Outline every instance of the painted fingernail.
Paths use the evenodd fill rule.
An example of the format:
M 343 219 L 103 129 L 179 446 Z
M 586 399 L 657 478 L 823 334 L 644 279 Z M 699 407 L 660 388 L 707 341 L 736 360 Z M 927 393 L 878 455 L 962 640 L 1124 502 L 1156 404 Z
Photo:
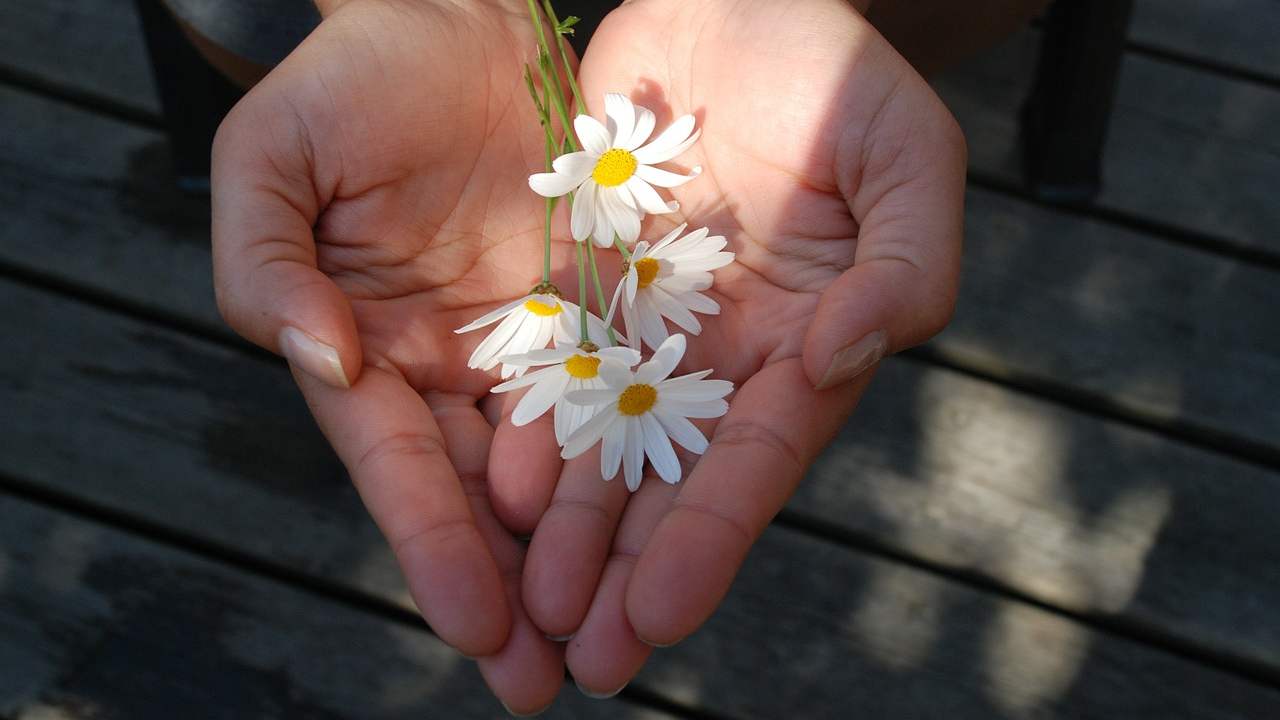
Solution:
M 307 373 L 332 386 L 345 389 L 350 387 L 350 383 L 344 371 L 336 348 L 321 342 L 305 332 L 293 327 L 286 327 L 281 330 L 278 343 L 282 353 L 289 361 Z
M 868 334 L 857 341 L 836 352 L 825 374 L 815 388 L 820 391 L 832 388 L 851 381 L 881 359 L 887 350 L 887 337 L 884 331 L 878 330 Z
M 611 692 L 600 693 L 589 690 L 585 688 L 575 680 L 575 684 L 580 692 L 585 696 L 594 699 L 606 699 L 611 698 L 617 695 L 626 687 L 627 683 L 624 684 Z

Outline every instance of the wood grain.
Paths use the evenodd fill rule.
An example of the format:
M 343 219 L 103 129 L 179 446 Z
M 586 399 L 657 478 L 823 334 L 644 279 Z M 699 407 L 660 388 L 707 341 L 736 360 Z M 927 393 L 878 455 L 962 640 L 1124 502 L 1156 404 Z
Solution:
M 118 720 L 281 718 L 315 720 L 347 718 L 499 718 L 507 715 L 487 690 L 473 664 L 421 628 L 395 622 L 78 518 L 0 495 L 0 714 L 20 720 L 73 717 Z M 658 719 L 672 717 L 620 700 L 599 703 L 569 690 L 557 701 L 552 717 Z

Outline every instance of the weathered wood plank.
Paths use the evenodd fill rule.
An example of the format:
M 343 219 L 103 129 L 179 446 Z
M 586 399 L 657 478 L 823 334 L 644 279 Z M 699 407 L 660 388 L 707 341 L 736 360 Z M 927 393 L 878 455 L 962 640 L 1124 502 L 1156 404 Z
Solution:
M 1274 201 L 1273 182 L 1280 174 L 1280 92 L 1275 89 L 1129 53 L 1124 61 L 1104 159 L 1104 187 L 1095 204 L 1103 208 L 1204 234 L 1241 247 L 1280 255 L 1280 204 Z M 934 85 L 960 121 L 969 140 L 971 170 L 1010 183 L 1021 183 L 1018 110 L 1027 92 L 1038 51 L 1037 34 L 1027 30 L 990 52 L 939 78 Z
M 1130 38 L 1145 45 L 1192 59 L 1238 68 L 1280 80 L 1280 5 L 1272 0 L 1218 0 L 1211 2 L 1196 0 L 1137 0 L 1130 28 Z
M 30 336 L 23 358 L 0 356 L 0 401 L 9 411 L 0 424 L 0 472 L 250 554 L 410 607 L 387 551 L 310 423 L 282 368 L 206 342 L 195 340 L 0 280 L 0 333 L 11 334 L 16 324 L 44 329 Z M 954 717 L 1171 717 L 1252 718 L 1280 705 L 1279 693 L 1039 610 L 776 527 L 765 534 L 716 618 L 689 642 L 662 652 L 637 681 L 650 691 L 741 717 L 846 717 L 850 701 L 889 717 L 929 717 L 943 706 Z M 1035 553 L 1015 556 L 1018 540 L 1045 527 L 1020 528 L 1036 514 L 1069 516 L 1069 508 L 1040 508 L 1032 488 L 1022 487 L 1026 510 L 1005 545 L 970 535 L 971 550 L 987 549 L 990 559 L 1037 562 Z M 1228 580 L 1248 589 L 1263 623 L 1277 586 L 1240 561 Z M 1174 519 L 1117 525 L 1140 546 L 1172 532 Z M 828 462 L 811 485 L 825 488 L 828 502 L 850 483 L 849 472 Z M 894 370 L 942 383 L 945 397 L 961 393 L 966 382 L 899 362 Z M 1139 490 L 1139 501 L 1120 500 L 1114 513 L 1146 519 L 1151 504 Z M 302 638 L 320 634 L 319 618 L 288 629 Z M 1067 575 L 1061 582 L 1070 586 L 1106 579 Z M 872 405 L 902 407 L 896 391 Z M 250 595 L 242 607 L 275 601 Z M 1141 586 L 1146 580 L 1129 575 L 1117 581 Z M 1183 572 L 1201 572 L 1193 555 Z M 927 481 L 930 475 L 917 472 L 907 482 Z M 1199 513 L 1214 512 L 1213 502 L 1202 502 Z M 286 607 L 271 623 L 288 623 Z M 1124 568 L 1139 573 L 1140 557 Z M 892 377 L 883 386 L 902 390 Z M 980 488 L 961 489 L 972 498 Z
M 86 717 L 127 720 L 182 717 L 194 720 L 236 718 L 493 718 L 506 716 L 484 686 L 474 666 L 424 630 L 402 625 L 111 529 L 0 495 L 0 714 L 15 718 Z M 671 717 L 621 700 L 604 705 L 568 691 L 557 703 L 555 716 L 579 718 L 630 718 L 654 720 Z
M 147 113 L 158 113 L 160 106 L 153 84 L 141 27 L 132 0 L 8 0 L 0 5 L 0 66 L 85 95 L 96 97 Z

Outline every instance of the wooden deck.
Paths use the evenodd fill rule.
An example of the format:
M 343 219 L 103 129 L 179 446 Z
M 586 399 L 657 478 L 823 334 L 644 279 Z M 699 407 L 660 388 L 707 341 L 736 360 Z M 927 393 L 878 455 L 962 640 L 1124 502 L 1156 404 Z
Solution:
M 756 548 L 720 612 L 688 642 L 657 653 L 634 683 L 613 701 L 587 701 L 568 684 L 549 718 L 1186 718 L 1259 720 L 1280 717 L 1280 69 L 1280 5 L 1272 0 L 1138 0 L 1106 157 L 1107 187 L 1092 208 L 1065 211 L 1031 201 L 1018 190 L 1016 120 L 1037 44 L 1033 29 L 936 84 L 969 133 L 972 160 L 964 289 L 955 323 L 931 345 L 888 362 L 854 418 Z M 166 177 L 167 152 L 132 4 L 89 0 L 8 0 L 0 9 L 0 359 L 0 718 L 500 718 L 474 667 L 437 641 L 418 619 L 389 553 L 277 359 L 247 348 L 219 322 L 211 298 L 206 202 L 179 195 Z

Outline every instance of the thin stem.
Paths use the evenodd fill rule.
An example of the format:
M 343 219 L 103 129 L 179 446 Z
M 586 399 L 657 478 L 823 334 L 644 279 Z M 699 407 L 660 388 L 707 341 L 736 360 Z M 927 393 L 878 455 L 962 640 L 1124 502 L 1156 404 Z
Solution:
M 556 110 L 565 129 L 566 137 L 570 142 L 570 146 L 574 151 L 578 150 L 577 142 L 573 138 L 572 128 L 559 78 L 559 73 L 554 70 L 550 47 L 547 41 L 540 14 L 534 0 L 527 0 L 529 10 L 539 41 L 539 57 L 538 66 L 544 88 L 553 88 L 552 98 Z
M 593 242 L 589 239 L 584 241 L 598 303 L 600 318 L 608 317 L 608 310 L 606 296 L 603 289 L 595 257 Z M 618 341 L 612 325 L 605 325 L 612 346 L 618 346 Z
M 554 205 L 554 199 L 549 197 L 544 200 L 545 207 L 544 220 L 544 247 L 543 270 L 543 282 L 549 283 L 551 279 L 551 224 Z M 550 130 L 549 122 L 544 122 L 543 126 L 546 130 L 546 141 L 544 145 L 544 164 L 545 172 L 551 172 L 553 153 L 556 143 L 553 135 Z M 544 86 L 544 96 L 548 92 Z
M 584 243 L 575 241 L 577 248 L 578 293 L 580 320 L 580 341 L 584 343 L 590 341 L 588 329 L 588 319 L 585 258 L 583 248 Z
M 625 261 L 630 261 L 631 257 L 631 253 L 624 245 L 618 236 L 615 233 L 614 238 L 614 246 L 622 255 Z
M 567 56 L 566 43 L 563 36 L 558 30 L 560 22 L 553 8 L 550 0 L 542 0 L 542 6 L 550 21 L 556 36 L 557 46 L 569 85 L 575 101 L 575 105 L 579 114 L 584 113 L 586 106 L 582 98 L 581 93 Z

